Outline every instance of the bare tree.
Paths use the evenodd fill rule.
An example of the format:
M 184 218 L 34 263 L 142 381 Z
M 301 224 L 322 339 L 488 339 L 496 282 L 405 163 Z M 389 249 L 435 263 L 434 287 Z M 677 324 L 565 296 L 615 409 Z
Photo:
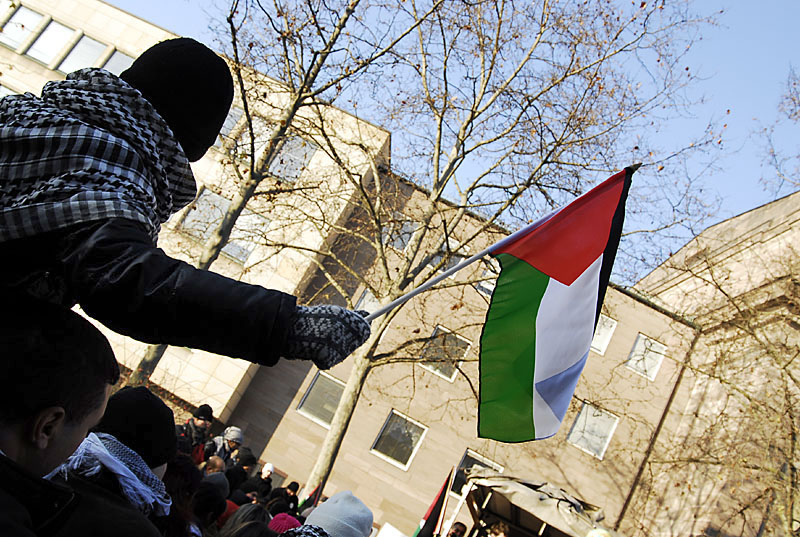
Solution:
M 796 257 L 796 229 L 739 242 L 739 237 L 714 238 L 699 244 L 709 246 L 672 263 L 670 269 L 690 278 L 680 293 L 688 299 L 683 305 L 701 327 L 698 349 L 688 363 L 691 395 L 674 442 L 664 442 L 648 468 L 648 486 L 640 495 L 635 517 L 644 535 L 681 535 L 698 532 L 725 535 L 760 535 L 792 536 L 800 533 L 800 508 L 796 502 L 800 484 L 797 473 L 798 448 L 797 437 L 800 427 L 800 370 L 798 366 L 798 293 L 799 287 Z M 733 242 L 736 254 L 721 245 Z M 662 298 L 668 299 L 674 294 L 667 290 Z
M 790 191 L 795 191 L 800 184 L 800 151 L 789 145 L 793 143 L 796 137 L 786 135 L 788 129 L 800 123 L 800 76 L 791 68 L 787 78 L 786 87 L 779 106 L 779 119 L 772 125 L 763 130 L 764 148 L 765 159 L 770 172 L 769 176 L 762 178 L 762 183 L 777 195 Z
M 296 2 L 233 0 L 226 18 L 227 41 L 225 51 L 230 59 L 245 121 L 244 131 L 239 133 L 242 143 L 229 145 L 230 155 L 227 172 L 233 175 L 237 189 L 222 218 L 206 236 L 205 243 L 195 262 L 198 268 L 208 271 L 228 243 L 237 220 L 253 197 L 285 193 L 287 189 L 276 182 L 273 167 L 284 146 L 305 130 L 302 110 L 323 100 L 331 102 L 350 84 L 390 51 L 426 18 L 426 14 L 404 26 L 402 20 L 395 19 L 378 24 L 385 8 L 357 0 L 330 2 Z M 155 369 L 168 345 L 151 345 L 127 382 L 134 385 L 144 383 Z M 436 10 L 442 0 L 434 0 L 428 10 Z M 266 181 L 269 185 L 261 192 L 256 192 Z
M 705 150 L 717 141 L 705 132 L 682 148 L 665 151 L 648 147 L 646 136 L 634 136 L 658 123 L 666 111 L 683 105 L 675 97 L 691 78 L 681 61 L 695 27 L 703 21 L 690 15 L 688 6 L 642 5 L 611 10 L 605 3 L 507 2 L 450 2 L 422 20 L 431 10 L 417 1 L 401 2 L 394 8 L 417 21 L 415 39 L 402 42 L 381 60 L 384 68 L 366 74 L 351 96 L 359 114 L 391 129 L 393 139 L 390 171 L 376 162 L 372 176 L 350 176 L 357 196 L 348 198 L 353 208 L 347 222 L 331 222 L 317 216 L 321 211 L 295 213 L 296 218 L 335 235 L 327 250 L 308 252 L 318 265 L 318 272 L 306 289 L 305 300 L 339 301 L 352 307 L 356 290 L 365 288 L 377 303 L 385 304 L 485 246 L 506 232 L 581 193 L 624 162 L 645 158 L 650 168 L 634 189 L 631 222 L 647 227 L 629 229 L 631 239 L 651 230 L 668 231 L 682 225 L 697 225 L 705 207 L 680 167 L 669 169 L 676 158 Z M 401 361 L 430 361 L 431 333 L 430 297 L 407 306 L 425 327 L 391 345 L 387 333 L 401 310 L 395 310 L 373 322 L 373 336 L 354 354 L 350 376 L 307 484 L 308 491 L 326 481 L 371 368 Z M 466 271 L 441 285 L 437 308 L 450 312 L 449 328 L 473 341 L 487 303 L 458 299 L 492 277 L 483 265 Z M 315 127 L 323 149 L 335 163 L 345 161 L 333 141 L 341 139 L 334 126 L 321 121 Z M 461 357 L 444 353 L 434 359 L 456 368 Z M 318 193 L 307 189 L 305 208 L 319 205 Z M 636 240 L 625 246 L 636 257 Z M 325 119 L 320 106 L 317 118 Z

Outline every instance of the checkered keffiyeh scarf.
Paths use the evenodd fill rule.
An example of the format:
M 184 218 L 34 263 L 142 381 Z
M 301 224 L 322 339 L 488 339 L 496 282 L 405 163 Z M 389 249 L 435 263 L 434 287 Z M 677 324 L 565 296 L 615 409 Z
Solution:
M 69 475 L 74 474 L 85 477 L 94 476 L 104 469 L 114 474 L 123 493 L 133 506 L 145 515 L 152 513 L 157 516 L 168 516 L 172 502 L 164 484 L 150 469 L 141 457 L 135 452 L 117 440 L 114 436 L 104 433 L 90 433 L 66 462 L 45 477 L 50 478 L 59 474 L 69 480 Z
M 109 72 L 99 69 L 85 69 L 69 74 L 66 80 L 46 83 L 40 99 L 29 93 L 4 98 L 0 102 L 0 242 L 31 236 L 79 223 L 117 217 L 138 221 L 145 225 L 154 242 L 163 222 L 195 198 L 196 184 L 186 156 L 166 123 L 139 91 Z

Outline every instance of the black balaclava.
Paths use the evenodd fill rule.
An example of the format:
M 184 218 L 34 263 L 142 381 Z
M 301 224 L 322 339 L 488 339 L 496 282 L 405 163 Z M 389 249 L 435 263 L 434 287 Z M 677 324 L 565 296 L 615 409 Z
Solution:
M 228 113 L 233 99 L 233 80 L 226 62 L 209 48 L 190 38 L 177 38 L 158 43 L 141 54 L 128 69 L 121 73 L 120 77 L 143 94 L 171 128 L 190 162 L 198 161 L 215 142 Z
M 173 412 L 160 398 L 144 387 L 124 387 L 109 398 L 104 416 L 93 431 L 111 434 L 122 443 L 140 455 L 150 468 L 155 468 L 170 461 L 177 453 L 177 440 L 175 432 Z

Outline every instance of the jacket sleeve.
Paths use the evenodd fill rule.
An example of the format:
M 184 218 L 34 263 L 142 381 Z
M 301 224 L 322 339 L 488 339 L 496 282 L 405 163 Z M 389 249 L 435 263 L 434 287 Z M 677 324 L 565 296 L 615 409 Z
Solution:
M 116 218 L 69 233 L 62 244 L 64 270 L 76 299 L 86 313 L 115 331 L 148 343 L 163 343 L 196 348 L 265 365 L 273 365 L 279 358 L 285 344 L 291 318 L 295 311 L 295 297 L 284 293 L 237 281 L 212 272 L 200 270 L 182 261 L 171 258 L 163 251 L 153 246 L 144 228 L 134 221 Z

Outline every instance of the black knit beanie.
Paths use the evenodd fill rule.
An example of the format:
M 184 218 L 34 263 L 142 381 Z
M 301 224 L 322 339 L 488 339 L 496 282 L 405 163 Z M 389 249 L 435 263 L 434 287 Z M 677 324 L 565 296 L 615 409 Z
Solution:
M 202 419 L 209 421 L 213 421 L 213 411 L 209 404 L 202 404 L 197 408 L 193 414 L 194 417 Z
M 198 161 L 215 142 L 228 113 L 233 99 L 233 80 L 226 62 L 209 48 L 190 38 L 177 38 L 158 43 L 141 54 L 128 69 L 120 74 L 121 78 L 140 91 L 155 108 L 170 127 L 190 162 Z
M 177 442 L 173 412 L 162 400 L 145 387 L 124 387 L 109 398 L 105 413 L 99 424 L 94 428 L 94 432 L 101 432 L 113 435 L 118 440 L 141 456 L 150 468 L 155 468 L 170 461 L 177 453 Z

